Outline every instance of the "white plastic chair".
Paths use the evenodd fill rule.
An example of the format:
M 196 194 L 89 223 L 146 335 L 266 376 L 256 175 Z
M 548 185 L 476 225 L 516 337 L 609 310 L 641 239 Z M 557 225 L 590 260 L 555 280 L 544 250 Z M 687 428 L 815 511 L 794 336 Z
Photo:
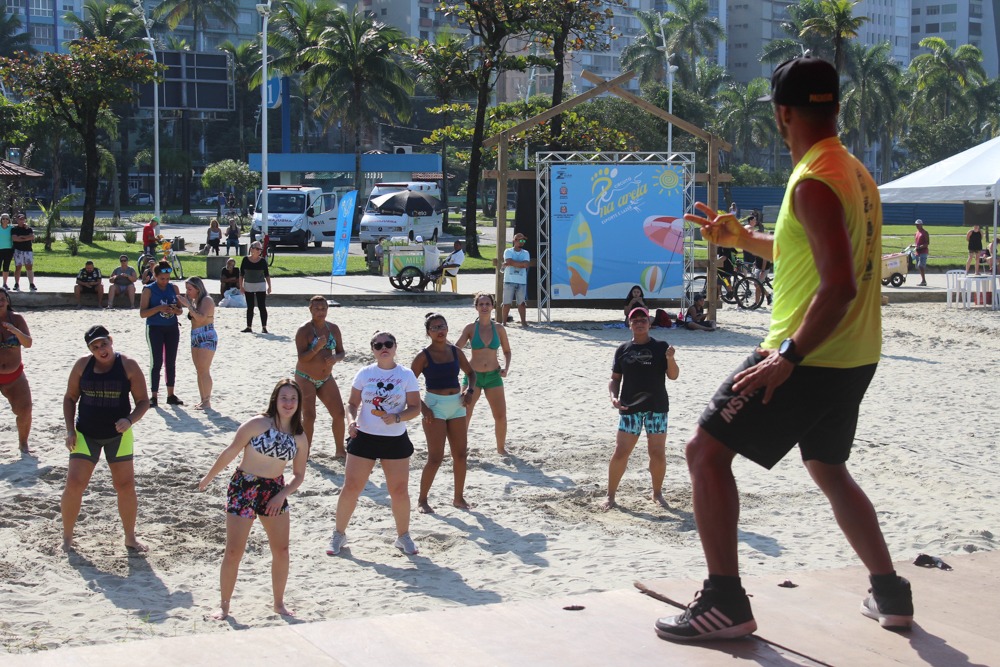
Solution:
M 965 284 L 965 279 L 966 273 L 962 270 L 950 270 L 946 272 L 946 303 L 949 308 L 953 303 L 957 304 L 960 298 L 967 307 Z
M 992 305 L 992 298 L 995 291 L 994 279 L 992 275 L 973 275 L 965 277 L 964 286 L 964 307 L 968 308 L 972 305 Z

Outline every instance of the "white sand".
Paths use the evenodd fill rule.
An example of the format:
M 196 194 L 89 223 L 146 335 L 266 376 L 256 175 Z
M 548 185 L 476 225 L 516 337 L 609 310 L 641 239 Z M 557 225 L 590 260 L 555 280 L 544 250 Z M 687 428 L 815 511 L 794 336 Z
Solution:
M 612 311 L 554 311 L 561 323 L 509 330 L 515 359 L 507 383 L 511 459 L 497 457 L 488 407 L 481 401 L 469 436 L 472 447 L 466 498 L 477 505 L 471 513 L 450 507 L 452 481 L 449 461 L 440 470 L 431 498 L 438 514 L 413 516 L 412 531 L 422 553 L 409 559 L 391 547 L 394 531 L 383 477 L 377 469 L 348 530 L 351 542 L 341 557 L 325 556 L 344 465 L 333 459 L 329 417 L 321 414 L 307 479 L 292 500 L 292 568 L 286 599 L 302 621 L 385 614 L 622 588 L 639 578 L 701 578 L 706 573 L 692 515 L 683 446 L 712 391 L 762 336 L 769 314 L 726 311 L 721 332 L 658 331 L 678 348 L 680 380 L 670 383 L 671 411 L 665 510 L 651 504 L 644 446 L 637 447 L 618 496 L 621 510 L 599 513 L 617 420 L 605 397 L 612 353 L 629 333 L 592 322 L 618 319 Z M 127 557 L 106 464 L 100 462 L 86 496 L 77 530 L 78 554 L 67 558 L 60 550 L 59 502 L 67 467 L 61 402 L 69 367 L 85 350 L 81 334 L 91 323 L 104 322 L 114 334 L 116 349 L 148 365 L 143 324 L 135 312 L 58 311 L 25 313 L 36 344 L 23 355 L 34 397 L 33 460 L 17 456 L 13 418 L 4 402 L 0 419 L 0 585 L 0 652 L 286 624 L 271 611 L 270 556 L 262 529 L 254 527 L 227 623 L 205 620 L 218 598 L 218 572 L 224 540 L 225 476 L 200 495 L 195 485 L 241 422 L 262 409 L 276 380 L 293 370 L 293 331 L 308 315 L 304 308 L 272 308 L 269 337 L 242 335 L 243 311 L 219 310 L 221 347 L 214 364 L 216 414 L 211 418 L 189 407 L 152 409 L 137 426 L 138 535 L 152 548 L 148 558 Z M 996 487 L 1000 433 L 996 417 L 1000 314 L 916 304 L 885 307 L 884 357 L 862 410 L 851 468 L 876 505 L 894 558 L 903 559 L 925 552 L 941 556 L 997 547 L 1000 513 Z M 794 453 L 770 473 L 742 461 L 735 466 L 743 500 L 739 550 L 744 573 L 792 577 L 796 569 L 832 568 L 857 562 Z M 334 370 L 344 396 L 355 371 L 370 360 L 367 342 L 376 327 L 393 331 L 401 342 L 400 361 L 408 364 L 424 343 L 422 316 L 429 308 L 375 306 L 331 310 L 346 337 L 347 359 Z M 187 346 L 182 345 L 176 390 L 191 406 L 198 398 Z M 418 453 L 412 458 L 411 494 L 414 500 L 425 448 L 419 424 L 409 426 Z M 471 306 L 443 308 L 455 332 L 475 315 Z

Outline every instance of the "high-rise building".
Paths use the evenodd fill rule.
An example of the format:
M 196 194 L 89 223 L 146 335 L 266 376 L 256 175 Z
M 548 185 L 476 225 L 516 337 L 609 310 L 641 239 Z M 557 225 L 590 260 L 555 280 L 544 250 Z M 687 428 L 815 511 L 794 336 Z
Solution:
M 965 0 L 957 2 L 950 2 L 939 0 L 910 0 L 912 5 L 911 12 L 911 33 L 909 44 L 911 58 L 925 51 L 918 44 L 925 37 L 940 37 L 953 49 L 963 44 L 970 44 L 979 48 L 984 55 L 983 67 L 989 77 L 994 78 L 1000 74 L 1000 60 L 998 56 L 998 35 L 1000 31 L 1000 9 L 997 0 Z

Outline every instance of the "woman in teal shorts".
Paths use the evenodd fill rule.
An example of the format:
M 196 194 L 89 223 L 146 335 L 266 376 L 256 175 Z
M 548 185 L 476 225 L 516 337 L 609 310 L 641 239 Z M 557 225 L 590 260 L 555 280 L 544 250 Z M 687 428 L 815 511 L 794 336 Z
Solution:
M 194 407 L 206 410 L 211 409 L 211 396 L 213 388 L 213 381 L 210 369 L 218 346 L 218 335 L 214 325 L 215 303 L 209 295 L 202 279 L 198 277 L 191 277 L 186 283 L 186 293 L 177 297 L 179 303 L 188 309 L 188 317 L 191 322 L 191 346 L 192 358 L 196 371 L 200 400 Z
M 494 416 L 497 451 L 502 455 L 506 454 L 506 434 L 507 430 L 505 397 L 502 379 L 506 377 L 511 361 L 511 351 L 505 328 L 491 319 L 491 314 L 495 307 L 494 298 L 491 294 L 480 292 L 473 299 L 479 319 L 465 327 L 456 344 L 461 350 L 468 342 L 472 348 L 471 364 L 476 374 L 475 390 L 467 410 L 468 414 L 467 421 L 471 423 L 473 408 L 483 390 Z M 498 348 L 503 351 L 504 365 L 501 369 L 497 355 Z
M 447 341 L 448 326 L 444 316 L 436 313 L 429 313 L 425 319 L 425 329 L 432 343 L 417 355 L 410 368 L 416 377 L 425 376 L 426 393 L 421 405 L 422 423 L 428 447 L 428 458 L 421 476 L 418 508 L 421 513 L 434 513 L 428 501 L 430 488 L 444 457 L 445 439 L 449 442 L 452 454 L 455 483 L 453 505 L 461 509 L 470 509 L 464 497 L 464 489 L 467 466 L 467 430 L 466 409 L 476 388 L 475 374 L 472 367 L 461 350 Z M 473 378 L 470 386 L 463 392 L 460 387 L 459 378 L 460 371 Z

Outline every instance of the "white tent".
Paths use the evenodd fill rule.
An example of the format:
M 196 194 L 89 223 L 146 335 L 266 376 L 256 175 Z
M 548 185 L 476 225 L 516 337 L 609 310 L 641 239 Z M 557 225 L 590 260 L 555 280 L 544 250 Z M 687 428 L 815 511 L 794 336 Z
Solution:
M 882 203 L 955 203 L 972 202 L 993 204 L 993 239 L 997 239 L 998 215 L 998 202 L 1000 198 L 1000 137 L 998 137 L 879 187 Z M 994 264 L 994 281 L 993 310 L 999 307 L 996 289 L 996 269 Z

